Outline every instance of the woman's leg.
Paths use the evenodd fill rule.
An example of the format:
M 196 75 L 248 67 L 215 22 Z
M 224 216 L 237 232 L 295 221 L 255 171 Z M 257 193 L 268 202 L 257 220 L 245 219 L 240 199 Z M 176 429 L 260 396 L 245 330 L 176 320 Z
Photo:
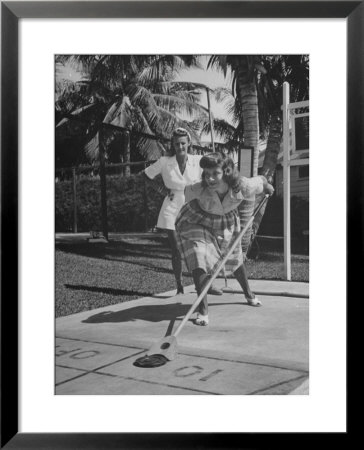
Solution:
M 167 230 L 167 234 L 172 252 L 172 268 L 175 276 L 177 287 L 177 294 L 184 293 L 182 278 L 182 259 L 179 251 L 177 245 L 177 234 L 175 230 Z M 208 293 L 212 295 L 222 295 L 223 292 L 219 289 L 212 285 L 209 290 Z
M 249 284 L 245 266 L 244 262 L 234 273 L 235 278 L 237 279 L 242 288 L 247 301 L 251 305 L 256 306 L 260 306 L 261 302 L 257 299 L 256 299 L 255 295 L 251 290 Z
M 203 288 L 208 280 L 209 277 L 203 269 L 198 268 L 194 270 L 193 269 L 192 274 L 193 278 L 196 289 L 198 296 L 202 292 Z M 206 316 L 208 313 L 208 308 L 207 295 L 205 295 L 197 307 L 197 312 L 198 312 L 202 315 Z
M 183 288 L 182 277 L 182 259 L 179 251 L 177 245 L 177 236 L 175 230 L 167 230 L 168 239 L 171 247 L 172 255 L 172 267 L 176 281 L 177 287 L 177 294 L 184 292 Z

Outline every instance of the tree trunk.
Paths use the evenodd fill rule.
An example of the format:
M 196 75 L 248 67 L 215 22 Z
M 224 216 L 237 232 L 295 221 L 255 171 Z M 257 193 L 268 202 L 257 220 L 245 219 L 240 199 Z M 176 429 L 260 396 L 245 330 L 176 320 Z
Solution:
M 237 86 L 243 112 L 242 112 L 244 128 L 244 146 L 250 146 L 254 148 L 253 165 L 253 176 L 257 175 L 258 170 L 259 150 L 258 146 L 259 136 L 259 127 L 258 106 L 257 89 L 254 81 L 248 83 L 239 81 L 247 74 L 240 73 L 238 76 L 238 81 Z M 255 202 L 254 200 L 244 200 L 239 207 L 239 214 L 241 227 L 244 227 L 253 214 Z M 252 237 L 252 227 L 250 227 L 242 238 L 242 249 L 245 254 L 248 251 Z
M 265 156 L 262 169 L 261 171 L 261 175 L 264 175 L 270 183 L 272 183 L 275 172 L 282 139 L 282 121 L 281 112 L 277 110 L 272 115 L 269 130 L 269 134 Z
M 129 163 L 130 161 L 130 133 L 125 131 L 124 136 L 123 162 L 125 163 Z M 124 176 L 126 177 L 130 177 L 130 173 L 131 173 L 130 169 L 130 165 L 124 167 Z
M 242 113 L 244 128 L 244 146 L 249 146 L 254 148 L 253 167 L 253 176 L 257 176 L 258 170 L 259 150 L 258 146 L 259 138 L 259 126 L 258 103 L 257 90 L 255 85 L 255 81 L 248 83 L 239 83 L 239 94 L 242 107 Z
M 272 183 L 275 172 L 282 139 L 282 120 L 280 111 L 276 110 L 272 115 L 270 124 L 268 140 L 262 170 L 261 168 L 260 174 L 265 176 L 270 184 Z M 256 216 L 253 222 L 252 231 L 252 241 L 257 233 L 265 212 L 267 202 Z M 256 205 L 260 202 L 262 196 L 256 197 Z

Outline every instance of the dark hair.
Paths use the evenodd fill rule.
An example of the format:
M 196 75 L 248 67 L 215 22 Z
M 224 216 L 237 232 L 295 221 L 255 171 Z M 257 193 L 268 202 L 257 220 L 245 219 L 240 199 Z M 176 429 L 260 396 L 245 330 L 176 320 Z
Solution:
M 189 145 L 188 148 L 187 152 L 189 153 L 193 153 L 192 148 L 192 141 L 190 133 L 185 129 L 181 127 L 179 127 L 173 131 L 171 142 L 170 149 L 168 153 L 169 156 L 173 156 L 175 155 L 175 151 L 173 143 L 175 138 L 183 137 L 187 137 Z
M 232 159 L 219 152 L 214 152 L 203 156 L 200 161 L 200 167 L 203 169 L 211 169 L 219 167 L 224 171 L 223 177 L 224 181 L 233 189 L 237 186 L 240 175 Z M 207 185 L 204 176 L 204 170 L 202 176 L 202 184 L 205 188 Z

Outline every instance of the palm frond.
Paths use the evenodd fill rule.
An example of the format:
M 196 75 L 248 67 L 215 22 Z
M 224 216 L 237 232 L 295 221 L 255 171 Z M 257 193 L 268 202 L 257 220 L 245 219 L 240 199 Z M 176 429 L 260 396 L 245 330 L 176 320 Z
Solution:
M 234 98 L 233 94 L 231 90 L 225 87 L 219 87 L 215 89 L 214 88 L 213 93 L 215 98 L 217 102 L 222 102 L 227 100 L 234 100 Z
M 145 85 L 155 93 L 166 94 L 170 94 L 185 98 L 196 102 L 200 100 L 201 96 L 200 90 L 207 89 L 207 87 L 203 85 L 196 83 L 187 82 L 179 81 L 160 81 L 159 80 L 147 85 Z
M 126 92 L 129 97 L 131 102 L 136 106 L 140 107 L 143 111 L 144 116 L 147 118 L 149 124 L 153 128 L 160 119 L 159 111 L 158 106 L 155 101 L 153 95 L 149 90 L 142 86 L 136 84 L 132 84 L 127 87 Z
M 99 134 L 98 132 L 93 135 L 89 141 L 85 144 L 84 149 L 86 155 L 89 160 L 94 161 L 98 159 L 99 153 Z
M 181 119 L 177 116 L 171 112 L 165 109 L 160 108 L 160 114 L 162 118 L 161 124 L 158 129 L 158 134 L 162 135 L 170 139 L 171 139 L 173 131 L 178 127 L 182 127 L 187 129 L 191 135 L 192 141 L 197 144 L 200 142 L 200 138 L 195 128 L 195 124 L 192 120 L 191 122 Z
M 209 118 L 205 115 L 201 115 L 199 116 L 194 118 L 190 123 L 190 128 L 192 128 L 196 133 L 200 135 L 205 124 L 209 122 Z
M 55 62 L 61 64 L 70 66 L 74 70 L 85 73 L 90 73 L 93 69 L 102 55 L 56 55 Z
M 134 117 L 135 121 L 133 124 L 133 130 L 152 135 L 154 135 L 154 133 L 150 127 L 150 126 L 147 119 L 144 114 L 144 111 L 140 108 L 135 108 L 134 111 Z
M 139 137 L 136 141 L 137 148 L 141 155 L 148 160 L 152 160 L 157 159 L 164 154 L 165 150 L 164 146 L 159 142 L 160 141 L 150 139 L 143 137 Z
M 157 94 L 153 94 L 153 98 L 158 106 L 173 112 L 177 112 L 181 114 L 186 114 L 190 116 L 203 113 L 208 114 L 208 110 L 204 107 L 194 102 L 177 96 Z
M 75 119 L 84 120 L 86 121 L 87 120 L 84 113 L 87 112 L 89 112 L 91 108 L 95 108 L 96 105 L 94 104 L 89 104 L 77 109 L 70 113 Z M 63 118 L 57 125 L 56 123 L 56 128 L 60 127 L 66 123 L 69 122 L 70 119 L 66 117 L 67 118 Z
M 112 104 L 112 105 L 108 110 L 103 120 L 103 123 L 121 127 L 124 128 L 131 128 L 132 116 L 131 106 L 129 98 L 126 95 L 124 98 Z
M 182 68 L 186 67 L 187 59 L 182 57 L 178 55 L 155 55 L 155 57 L 137 74 L 136 78 L 137 82 L 143 84 L 149 81 L 154 80 L 159 80 L 165 78 L 169 81 L 175 73 Z M 193 63 L 193 59 L 188 62 L 192 65 Z
M 228 67 L 229 66 L 228 59 L 227 55 L 214 55 L 210 57 L 210 58 L 207 65 L 207 69 L 212 68 L 214 68 L 213 67 L 219 71 L 223 72 L 224 76 L 226 76 Z
M 217 137 L 224 139 L 224 141 L 228 141 L 233 139 L 234 136 L 236 131 L 235 127 L 228 122 L 223 119 L 214 119 L 213 124 L 214 132 Z M 203 133 L 210 134 L 211 130 L 210 124 L 208 121 L 203 124 L 203 128 L 202 129 Z

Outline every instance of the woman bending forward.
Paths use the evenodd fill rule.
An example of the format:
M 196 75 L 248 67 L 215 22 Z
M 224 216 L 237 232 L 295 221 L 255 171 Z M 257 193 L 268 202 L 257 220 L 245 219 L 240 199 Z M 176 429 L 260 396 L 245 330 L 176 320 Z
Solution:
M 256 194 L 267 193 L 272 194 L 274 189 L 263 176 L 249 178 L 241 177 L 235 168 L 233 160 L 219 153 L 212 153 L 201 158 L 200 165 L 203 170 L 201 182 L 186 187 L 185 195 L 186 203 L 182 208 L 176 220 L 177 241 L 179 249 L 185 260 L 188 270 L 192 274 L 197 292 L 199 294 L 238 235 L 241 230 L 237 206 L 246 198 L 250 198 Z M 239 243 L 226 263 L 225 268 L 226 272 L 232 272 L 242 288 L 247 301 L 251 306 L 260 306 L 260 302 L 255 296 L 250 289 L 244 264 L 244 254 Z M 199 325 L 208 325 L 208 307 L 207 296 L 205 296 L 197 308 L 197 316 L 195 323 Z

